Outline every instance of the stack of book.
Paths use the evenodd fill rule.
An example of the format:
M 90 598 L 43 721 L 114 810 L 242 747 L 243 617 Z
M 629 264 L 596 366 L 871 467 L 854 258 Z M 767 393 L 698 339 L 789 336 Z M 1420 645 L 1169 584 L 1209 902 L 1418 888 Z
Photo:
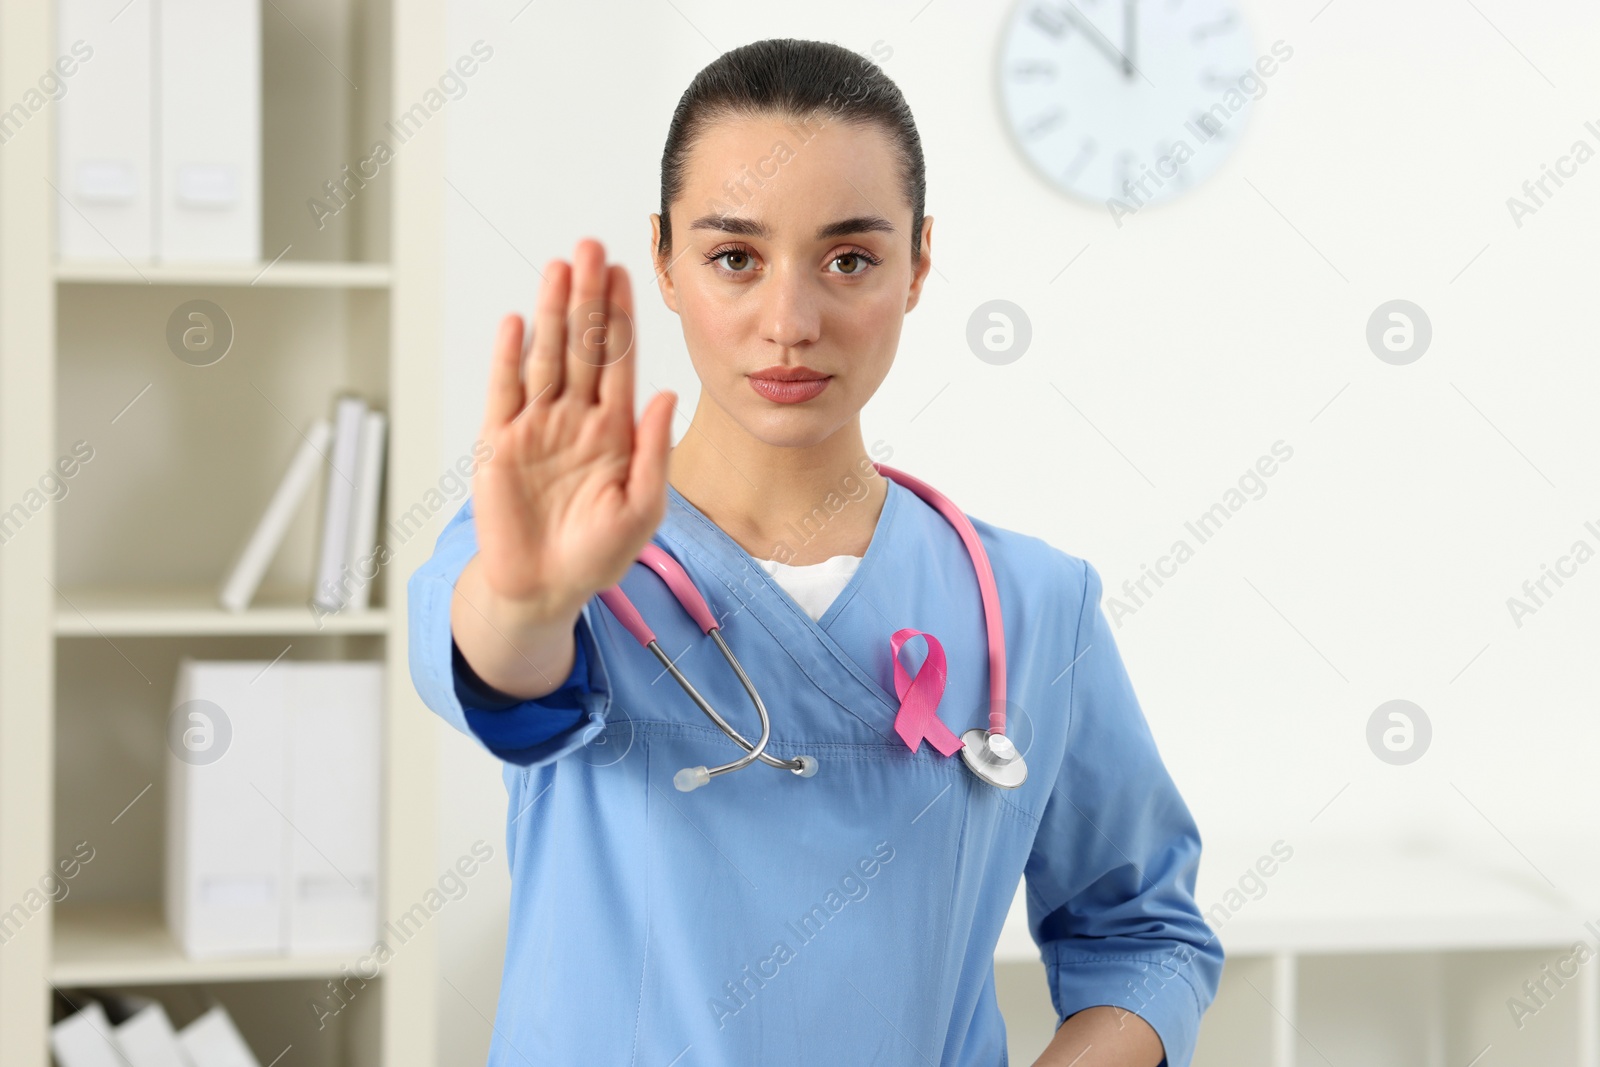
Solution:
M 231 612 L 244 611 L 250 604 L 297 511 L 324 470 L 322 521 L 311 602 L 320 613 L 367 609 L 377 566 L 375 550 L 384 466 L 386 416 L 357 395 L 337 398 L 333 422 L 319 418 L 309 428 L 255 529 L 240 552 L 219 593 L 220 605 Z

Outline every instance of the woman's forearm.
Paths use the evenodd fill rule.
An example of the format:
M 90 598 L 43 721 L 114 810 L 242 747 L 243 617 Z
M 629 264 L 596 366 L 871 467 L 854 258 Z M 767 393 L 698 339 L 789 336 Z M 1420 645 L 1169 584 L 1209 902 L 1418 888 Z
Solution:
M 1034 1067 L 1156 1067 L 1164 1059 L 1164 1049 L 1156 1032 L 1141 1017 L 1122 1009 L 1109 1006 L 1095 1006 L 1071 1015 L 1056 1032 L 1050 1044 L 1036 1061 Z
M 457 580 L 451 606 L 451 629 L 457 648 L 480 679 L 501 693 L 525 699 L 537 699 L 555 691 L 568 677 L 576 656 L 574 629 L 582 607 L 574 608 L 505 603 L 484 582 L 476 555 L 466 566 Z

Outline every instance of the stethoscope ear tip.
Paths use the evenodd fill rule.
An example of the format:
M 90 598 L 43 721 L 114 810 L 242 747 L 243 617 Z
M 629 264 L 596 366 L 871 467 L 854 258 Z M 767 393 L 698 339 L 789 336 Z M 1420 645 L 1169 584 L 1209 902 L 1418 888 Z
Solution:
M 674 776 L 673 783 L 676 789 L 682 792 L 688 792 L 708 784 L 710 780 L 709 768 L 703 766 L 681 768 Z
M 689 792 L 708 784 L 712 778 L 708 768 L 703 766 L 681 768 L 673 777 L 673 784 L 679 792 Z M 812 755 L 802 755 L 796 758 L 800 766 L 796 768 L 791 768 L 791 772 L 802 778 L 809 778 L 815 775 L 819 768 L 819 761 Z

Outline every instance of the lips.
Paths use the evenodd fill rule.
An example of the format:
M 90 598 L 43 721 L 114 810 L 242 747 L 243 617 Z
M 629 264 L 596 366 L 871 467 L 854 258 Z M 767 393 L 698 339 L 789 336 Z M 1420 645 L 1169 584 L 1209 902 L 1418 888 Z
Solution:
M 783 366 L 774 366 L 752 373 L 751 377 L 781 381 L 793 381 L 816 380 L 829 377 L 829 375 L 804 366 L 787 367 Z
M 752 389 L 765 399 L 784 404 L 800 403 L 814 398 L 824 391 L 831 380 L 830 376 L 806 367 L 773 367 L 748 375 Z

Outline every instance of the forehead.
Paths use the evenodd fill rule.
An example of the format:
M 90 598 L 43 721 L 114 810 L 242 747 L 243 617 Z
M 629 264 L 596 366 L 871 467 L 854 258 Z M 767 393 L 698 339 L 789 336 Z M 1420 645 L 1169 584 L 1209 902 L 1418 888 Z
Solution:
M 840 219 L 878 215 L 902 230 L 909 226 L 911 210 L 899 177 L 899 165 L 887 132 L 878 124 L 845 124 L 823 109 L 808 121 L 773 117 L 728 117 L 708 127 L 687 158 L 681 196 L 671 207 L 674 225 L 690 228 L 696 220 L 723 215 L 762 222 L 774 238 L 831 239 L 817 230 Z

